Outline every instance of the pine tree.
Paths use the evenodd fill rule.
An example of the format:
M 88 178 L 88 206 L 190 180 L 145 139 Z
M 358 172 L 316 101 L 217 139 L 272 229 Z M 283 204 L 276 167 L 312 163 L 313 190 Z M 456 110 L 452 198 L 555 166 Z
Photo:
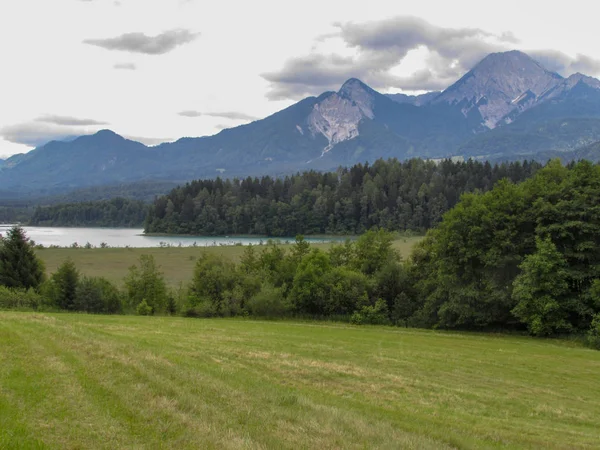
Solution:
M 75 310 L 77 305 L 76 297 L 76 293 L 79 282 L 79 273 L 71 259 L 67 259 L 57 270 L 52 276 L 51 281 L 53 285 L 53 298 L 55 305 L 62 309 L 69 310 Z
M 15 226 L 8 231 L 7 236 L 0 239 L 0 284 L 12 288 L 16 288 L 27 289 L 31 288 L 38 289 L 44 278 L 44 267 L 42 262 L 36 255 L 32 246 L 28 240 L 24 231 L 21 227 Z

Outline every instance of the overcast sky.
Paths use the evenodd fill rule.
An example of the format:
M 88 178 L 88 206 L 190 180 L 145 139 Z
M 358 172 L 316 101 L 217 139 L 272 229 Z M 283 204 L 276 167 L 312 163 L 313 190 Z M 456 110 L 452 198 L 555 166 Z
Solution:
M 183 137 L 215 134 L 223 128 L 240 125 L 275 112 L 304 97 L 339 88 L 345 79 L 356 76 L 381 92 L 416 92 L 447 88 L 488 52 L 517 49 L 529 52 L 548 67 L 565 75 L 580 71 L 593 76 L 600 76 L 600 47 L 597 43 L 597 20 L 599 9 L 591 0 L 571 0 L 567 2 L 507 0 L 501 2 L 455 0 L 421 1 L 352 1 L 304 0 L 300 2 L 261 0 L 246 1 L 151 0 L 0 0 L 0 157 L 23 152 L 54 138 L 86 134 L 105 128 L 150 145 Z

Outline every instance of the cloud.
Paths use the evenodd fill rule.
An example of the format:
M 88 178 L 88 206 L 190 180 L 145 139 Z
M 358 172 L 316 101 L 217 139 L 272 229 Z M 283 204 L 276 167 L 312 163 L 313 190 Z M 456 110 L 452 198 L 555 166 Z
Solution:
M 556 50 L 534 50 L 527 53 L 549 70 L 557 72 L 564 76 L 577 72 L 581 72 L 587 75 L 596 75 L 600 73 L 600 60 L 585 55 L 579 54 L 573 57 Z
M 344 54 L 352 54 L 348 56 L 319 53 L 317 44 L 313 53 L 288 59 L 278 71 L 261 74 L 270 84 L 267 97 L 274 100 L 287 99 L 296 99 L 336 89 L 351 76 L 358 78 L 376 89 L 386 90 L 392 88 L 407 90 L 443 90 L 456 81 L 489 53 L 511 50 L 521 42 L 511 31 L 497 34 L 478 28 L 456 28 L 436 26 L 418 17 L 401 16 L 383 20 L 359 23 L 351 22 L 334 24 L 336 31 L 316 38 L 316 44 L 334 40 L 341 42 L 345 48 Z M 600 60 L 581 54 L 572 57 L 555 50 L 526 51 L 547 68 L 567 76 L 577 71 L 592 75 L 600 74 Z M 402 63 L 412 50 L 425 54 L 424 68 L 405 76 L 398 76 L 393 69 Z
M 137 66 L 133 63 L 115 63 L 113 67 L 114 69 L 123 70 L 136 70 L 137 68 Z
M 41 122 L 50 124 L 66 126 L 84 126 L 103 125 L 107 125 L 107 122 L 99 121 L 92 119 L 81 119 L 67 116 L 51 115 L 45 115 L 36 119 L 37 122 Z
M 48 114 L 39 117 L 32 121 L 6 126 L 0 129 L 0 134 L 5 140 L 13 143 L 26 145 L 36 147 L 43 145 L 52 140 L 65 140 L 82 135 L 93 133 L 109 123 L 92 119 L 84 119 L 66 116 Z
M 121 51 L 146 54 L 151 55 L 159 55 L 167 53 L 182 45 L 192 42 L 199 36 L 199 33 L 194 33 L 185 29 L 173 29 L 154 36 L 149 36 L 140 32 L 127 33 L 113 38 L 99 39 L 88 39 L 83 41 L 84 43 L 100 47 L 109 50 Z
M 178 115 L 185 117 L 196 118 L 194 117 L 208 116 L 212 117 L 225 118 L 233 120 L 247 120 L 251 121 L 257 119 L 257 117 L 240 112 L 231 111 L 219 112 L 202 112 L 191 110 L 186 110 L 178 113 Z
M 178 113 L 178 115 L 191 118 L 199 117 L 205 115 L 202 113 L 197 111 L 187 110 L 186 111 L 182 111 Z
M 369 69 L 356 63 L 352 57 L 343 57 L 333 54 L 326 55 L 318 54 L 297 57 L 287 60 L 281 70 L 277 72 L 266 73 L 261 76 L 271 83 L 268 98 L 275 100 L 304 97 L 308 95 L 315 95 L 327 90 L 333 90 L 338 88 L 340 84 L 350 77 L 355 77 L 366 81 Z
M 13 143 L 27 145 L 33 147 L 37 147 L 43 145 L 52 140 L 64 140 L 90 133 L 83 132 L 81 128 L 75 127 L 70 127 L 58 126 L 45 123 L 33 122 L 19 124 L 3 127 L 0 131 L 0 135 L 6 140 Z
M 348 77 L 357 77 L 376 88 L 384 89 L 393 87 L 409 90 L 424 90 L 443 89 L 462 75 L 487 54 L 498 51 L 508 50 L 510 45 L 519 41 L 512 33 L 494 34 L 478 28 L 452 28 L 436 26 L 420 18 L 408 16 L 402 16 L 379 21 L 360 23 L 335 23 L 336 32 L 323 36 L 317 40 L 339 39 L 353 55 L 349 56 L 314 54 L 288 59 L 280 71 L 263 74 L 264 78 L 271 83 L 268 97 L 272 99 L 294 98 L 318 94 L 326 90 L 337 89 Z M 404 77 L 395 76 L 391 70 L 400 64 L 411 50 L 427 49 L 426 68 Z

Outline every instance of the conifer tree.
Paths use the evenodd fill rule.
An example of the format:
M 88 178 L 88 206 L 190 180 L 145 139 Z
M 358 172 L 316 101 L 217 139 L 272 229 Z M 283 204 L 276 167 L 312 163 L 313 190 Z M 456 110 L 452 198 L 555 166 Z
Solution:
M 27 289 L 32 288 L 37 289 L 43 281 L 44 275 L 44 267 L 42 262 L 36 255 L 32 246 L 28 240 L 24 231 L 21 227 L 15 226 L 9 230 L 6 236 L 0 239 L 0 284 L 12 288 L 16 288 Z
M 52 294 L 55 305 L 62 309 L 69 310 L 75 310 L 77 305 L 76 297 L 76 293 L 79 282 L 79 273 L 71 259 L 67 259 L 57 270 L 51 277 L 51 281 L 53 285 Z

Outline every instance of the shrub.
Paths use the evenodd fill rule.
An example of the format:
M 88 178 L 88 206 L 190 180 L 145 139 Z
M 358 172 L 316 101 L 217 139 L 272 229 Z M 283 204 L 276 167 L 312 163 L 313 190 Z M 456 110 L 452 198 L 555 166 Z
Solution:
M 167 297 L 166 312 L 170 315 L 174 315 L 176 314 L 178 309 L 176 299 L 173 293 L 169 293 Z
M 153 314 L 153 310 L 151 306 L 150 307 L 144 298 L 138 305 L 136 309 L 137 314 L 139 315 L 146 316 L 151 315 Z
M 112 314 L 122 312 L 122 303 L 121 296 L 117 288 L 107 280 L 101 277 L 83 277 L 77 286 L 75 302 L 75 309 L 91 313 L 101 313 Z
M 348 315 L 357 309 L 368 303 L 368 294 L 367 290 L 368 284 L 368 278 L 360 272 L 344 267 L 335 267 L 325 275 L 325 279 L 327 286 L 327 299 L 324 308 L 326 315 Z
M 387 304 L 384 300 L 380 299 L 373 305 L 364 306 L 359 310 L 354 313 L 351 318 L 351 323 L 358 325 L 370 324 L 373 325 L 385 325 L 389 324 Z
M 167 289 L 163 274 L 160 271 L 152 255 L 141 255 L 139 259 L 139 267 L 135 265 L 129 268 L 129 273 L 125 279 L 125 284 L 128 300 L 131 308 L 137 310 L 137 306 L 144 300 L 151 308 L 153 312 L 163 312 L 166 310 L 167 298 Z
M 247 301 L 246 308 L 251 315 L 261 317 L 280 317 L 289 315 L 292 309 L 291 303 L 286 299 L 284 297 L 281 289 L 277 288 L 270 284 L 265 284 L 260 291 Z
M 587 334 L 586 338 L 586 342 L 589 347 L 600 350 L 600 314 L 596 314 L 593 319 L 591 326 Z
M 212 302 L 206 300 L 196 301 L 194 298 L 193 306 L 188 306 L 184 311 L 184 316 L 188 317 L 207 318 L 215 317 L 220 316 L 215 306 Z
M 8 288 L 0 285 L 0 309 L 31 309 L 36 310 L 43 305 L 43 297 L 30 288 L 29 290 Z
M 205 302 L 211 302 L 211 306 L 210 311 L 214 310 L 217 315 L 231 315 L 230 302 L 236 298 L 232 298 L 232 292 L 237 286 L 239 279 L 236 273 L 235 265 L 221 256 L 207 254 L 203 254 L 198 260 L 195 267 L 192 281 L 189 287 L 188 303 L 190 307 L 195 308 Z

